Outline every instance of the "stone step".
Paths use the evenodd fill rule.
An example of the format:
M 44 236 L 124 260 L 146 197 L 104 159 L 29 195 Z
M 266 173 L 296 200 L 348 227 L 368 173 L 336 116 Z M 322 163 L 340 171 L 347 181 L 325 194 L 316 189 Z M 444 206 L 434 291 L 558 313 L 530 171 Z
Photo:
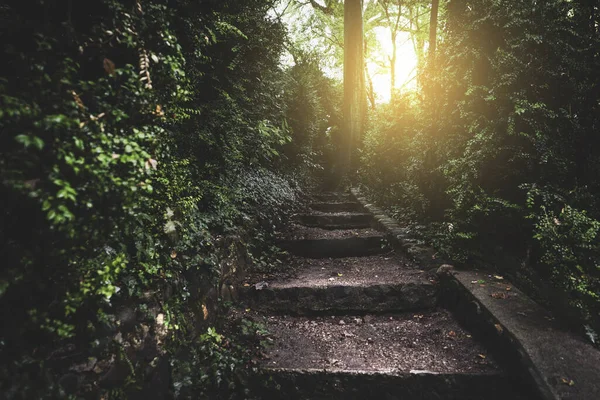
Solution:
M 385 239 L 383 235 L 375 235 L 341 238 L 319 238 L 315 239 L 283 240 L 279 240 L 279 246 L 293 255 L 302 257 L 313 258 L 329 258 L 352 257 L 358 257 L 379 254 L 389 251 L 386 247 Z
M 460 374 L 445 373 L 441 374 L 417 371 L 405 373 L 382 373 L 366 371 L 349 371 L 274 369 L 261 370 L 260 380 L 270 382 L 270 386 L 258 388 L 262 399 L 285 400 L 409 400 L 446 400 L 450 399 L 471 400 L 534 400 L 514 378 L 500 372 L 490 373 Z
M 348 212 L 366 212 L 362 204 L 355 202 L 318 202 L 310 204 L 310 208 L 316 211 L 331 213 Z
M 298 224 L 291 224 L 282 232 L 277 236 L 281 239 L 291 240 L 312 239 L 341 239 L 359 237 L 364 237 L 381 235 L 380 231 L 370 228 L 331 229 L 325 229 L 318 227 L 310 227 Z
M 310 214 L 301 214 L 296 216 L 296 220 L 303 225 L 313 227 L 319 227 L 327 229 L 341 229 L 364 228 L 370 227 L 373 221 L 373 217 L 372 214 L 366 213 L 312 213 Z
M 271 335 L 272 345 L 260 361 L 264 374 L 271 378 L 280 388 L 264 394 L 264 398 L 313 399 L 528 399 L 520 391 L 520 385 L 497 365 L 492 356 L 459 325 L 445 309 L 417 313 L 371 316 L 348 316 L 298 317 L 282 316 L 258 317 L 258 321 L 264 323 Z
M 321 192 L 319 193 L 315 193 L 310 196 L 317 201 L 328 202 L 339 202 L 354 201 L 354 197 L 350 193 L 340 192 Z
M 240 288 L 240 297 L 254 309 L 282 313 L 307 314 L 328 312 L 337 314 L 357 312 L 386 312 L 433 308 L 437 300 L 437 287 L 428 280 L 422 271 L 408 266 L 408 260 L 393 253 L 384 255 L 350 258 L 337 258 L 315 259 L 291 258 L 286 267 L 287 272 L 269 279 L 258 276 L 252 277 L 245 287 Z

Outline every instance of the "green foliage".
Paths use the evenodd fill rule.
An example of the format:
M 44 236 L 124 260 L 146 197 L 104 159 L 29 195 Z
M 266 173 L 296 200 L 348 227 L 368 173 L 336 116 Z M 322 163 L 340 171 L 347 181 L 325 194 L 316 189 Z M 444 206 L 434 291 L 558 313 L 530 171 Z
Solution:
M 426 70 L 421 77 L 421 99 L 415 106 L 384 110 L 367 134 L 364 158 L 363 181 L 380 201 L 401 219 L 428 223 L 427 239 L 453 259 L 468 264 L 484 264 L 500 270 L 550 303 L 565 302 L 575 306 L 568 311 L 597 329 L 600 325 L 598 279 L 597 227 L 600 220 L 600 205 L 597 199 L 600 192 L 598 145 L 594 137 L 598 122 L 598 63 L 600 51 L 597 23 L 598 7 L 586 1 L 509 2 L 504 0 L 448 1 L 434 70 Z
M 291 143 L 284 148 L 284 153 L 291 163 L 309 172 L 318 168 L 318 163 L 327 159 L 337 144 L 337 140 L 332 133 L 332 128 L 341 125 L 341 99 L 340 86 L 332 79 L 325 77 L 317 61 L 309 55 L 297 51 L 296 57 L 296 64 L 287 70 L 284 97 L 286 119 L 293 139 Z
M 254 350 L 267 333 L 264 328 L 248 320 L 242 319 L 238 327 L 240 333 L 230 340 L 220 334 L 212 327 L 198 337 L 195 342 L 187 345 L 192 351 L 183 357 L 173 361 L 174 395 L 178 398 L 222 399 L 247 399 L 251 398 L 249 379 L 258 368 L 253 364 Z
M 600 266 L 600 221 L 589 217 L 587 210 L 578 210 L 566 204 L 564 197 L 556 195 L 548 197 L 547 192 L 537 189 L 532 189 L 529 193 L 528 203 L 532 212 L 530 217 L 534 222 L 534 237 L 539 243 L 542 264 L 548 268 L 549 276 L 553 283 L 568 292 L 570 302 L 588 320 L 598 313 L 600 305 L 600 277 L 598 273 Z
M 104 0 L 93 4 L 63 0 L 8 1 L 0 7 L 0 37 L 3 43 L 3 62 L 0 66 L 0 231 L 0 309 L 5 322 L 0 329 L 0 390 L 9 397 L 51 398 L 60 393 L 81 396 L 93 386 L 77 385 L 66 391 L 59 378 L 79 356 L 109 359 L 115 352 L 112 338 L 127 334 L 117 311 L 128 307 L 147 324 L 155 323 L 156 313 L 145 299 L 149 297 L 161 306 L 171 358 L 181 351 L 180 346 L 195 345 L 215 377 L 221 369 L 229 371 L 228 356 L 219 356 L 222 345 L 216 332 L 192 341 L 194 322 L 188 313 L 212 287 L 224 280 L 224 239 L 245 232 L 239 240 L 244 252 L 259 249 L 295 199 L 296 188 L 284 174 L 284 161 L 277 157 L 291 136 L 281 95 L 286 75 L 279 65 L 285 37 L 283 25 L 267 16 L 271 1 L 177 1 Z M 146 366 L 143 361 L 132 359 L 129 377 L 116 392 L 125 397 L 141 387 Z M 102 383 L 101 391 L 113 391 Z

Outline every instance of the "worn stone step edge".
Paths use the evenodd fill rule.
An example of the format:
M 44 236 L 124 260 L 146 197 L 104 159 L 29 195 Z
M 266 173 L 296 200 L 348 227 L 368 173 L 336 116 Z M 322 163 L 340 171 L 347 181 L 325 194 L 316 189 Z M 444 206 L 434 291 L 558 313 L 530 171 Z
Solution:
M 322 225 L 336 225 L 345 226 L 349 228 L 364 227 L 364 228 L 371 227 L 373 217 L 371 213 L 366 213 L 331 214 L 299 214 L 295 216 L 295 219 L 303 225 L 310 226 L 314 226 L 318 227 Z
M 354 257 L 380 254 L 386 251 L 386 241 L 384 235 L 371 235 L 365 236 L 335 239 L 313 239 L 281 240 L 277 242 L 279 246 L 290 253 L 298 256 L 312 258 L 329 258 Z
M 577 334 L 562 330 L 546 318 L 548 312 L 511 284 L 508 280 L 504 281 L 511 289 L 518 301 L 502 301 L 491 296 L 490 287 L 472 284 L 475 272 L 462 271 L 448 277 L 446 284 L 450 291 L 458 317 L 464 319 L 467 324 L 495 333 L 487 339 L 508 358 L 517 363 L 530 384 L 536 389 L 538 395 L 545 400 L 571 399 L 584 400 L 600 400 L 600 352 L 590 344 L 585 342 Z M 410 249 L 415 246 L 408 233 L 376 207 L 368 202 L 357 189 L 351 189 L 352 193 L 359 202 L 363 203 L 368 210 L 374 213 L 379 228 L 388 234 L 388 240 L 394 248 Z M 429 257 L 436 252 L 432 249 L 425 251 L 413 251 L 412 256 L 430 266 L 439 266 L 444 261 Z M 523 309 L 527 310 L 527 318 L 522 318 Z M 471 313 L 465 304 L 471 305 Z
M 331 213 L 340 212 L 360 212 L 364 213 L 364 208 L 362 204 L 358 202 L 313 202 L 308 206 L 313 210 L 321 212 L 333 212 Z
M 345 201 L 352 200 L 353 198 L 351 193 L 343 192 L 324 192 L 316 194 L 314 193 L 309 195 L 310 198 L 322 201 Z
M 436 285 L 426 282 L 408 282 L 400 284 L 346 285 L 316 286 L 265 287 L 259 290 L 254 286 L 240 288 L 239 294 L 241 299 L 248 302 L 255 309 L 284 312 L 291 314 L 308 314 L 325 312 L 342 313 L 365 313 L 397 312 L 432 308 L 436 306 L 438 293 Z
M 412 398 L 422 399 L 459 398 L 463 400 L 498 399 L 524 400 L 529 397 L 514 397 L 520 388 L 514 388 L 514 380 L 502 372 L 478 373 L 473 374 L 465 373 L 439 373 L 428 371 L 421 371 L 399 372 L 391 370 L 370 371 L 352 370 L 338 370 L 279 368 L 268 366 L 262 368 L 262 374 L 274 378 L 276 382 L 280 383 L 282 390 L 274 394 L 283 396 L 280 398 L 323 399 L 339 398 L 348 399 L 362 399 L 366 397 L 352 397 L 358 395 L 372 394 L 382 395 L 389 399 Z

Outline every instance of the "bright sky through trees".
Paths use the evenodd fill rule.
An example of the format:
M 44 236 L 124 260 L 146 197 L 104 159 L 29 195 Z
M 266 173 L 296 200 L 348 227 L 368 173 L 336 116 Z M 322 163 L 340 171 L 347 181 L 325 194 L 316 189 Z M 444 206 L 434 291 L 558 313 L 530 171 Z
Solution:
M 270 13 L 275 17 L 280 17 L 289 29 L 292 45 L 281 61 L 287 65 L 293 65 L 294 59 L 290 52 L 299 49 L 309 53 L 318 51 L 320 64 L 327 75 L 341 80 L 343 76 L 343 66 L 341 61 L 343 40 L 341 20 L 330 18 L 325 25 L 321 19 L 315 17 L 315 10 L 310 4 L 300 5 L 293 2 L 283 1 Z M 368 44 L 370 48 L 366 56 L 366 70 L 372 82 L 377 104 L 389 102 L 391 94 L 390 88 L 391 82 L 389 59 L 392 55 L 392 43 L 388 27 L 382 26 L 373 27 L 370 35 L 376 39 Z M 410 34 L 406 32 L 398 32 L 397 41 L 396 81 L 395 88 L 401 92 L 416 90 L 417 57 Z
M 367 60 L 367 68 L 372 80 L 374 89 L 378 102 L 389 102 L 390 98 L 390 88 L 391 82 L 389 66 L 387 61 L 392 53 L 392 42 L 387 28 L 377 27 L 375 30 L 376 39 L 379 47 L 375 52 L 374 56 Z M 397 39 L 396 84 L 396 88 L 402 92 L 416 89 L 417 57 L 409 33 L 400 32 Z

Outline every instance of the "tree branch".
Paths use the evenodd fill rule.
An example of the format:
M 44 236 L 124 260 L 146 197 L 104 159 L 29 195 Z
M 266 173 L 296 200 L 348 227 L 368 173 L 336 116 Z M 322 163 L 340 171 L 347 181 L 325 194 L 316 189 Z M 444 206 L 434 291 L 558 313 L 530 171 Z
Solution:
M 320 4 L 315 0 L 309 0 L 310 3 L 313 7 L 314 8 L 319 10 L 323 12 L 324 14 L 329 15 L 333 15 L 333 9 L 330 7 L 326 5 L 327 6 L 324 6 Z

